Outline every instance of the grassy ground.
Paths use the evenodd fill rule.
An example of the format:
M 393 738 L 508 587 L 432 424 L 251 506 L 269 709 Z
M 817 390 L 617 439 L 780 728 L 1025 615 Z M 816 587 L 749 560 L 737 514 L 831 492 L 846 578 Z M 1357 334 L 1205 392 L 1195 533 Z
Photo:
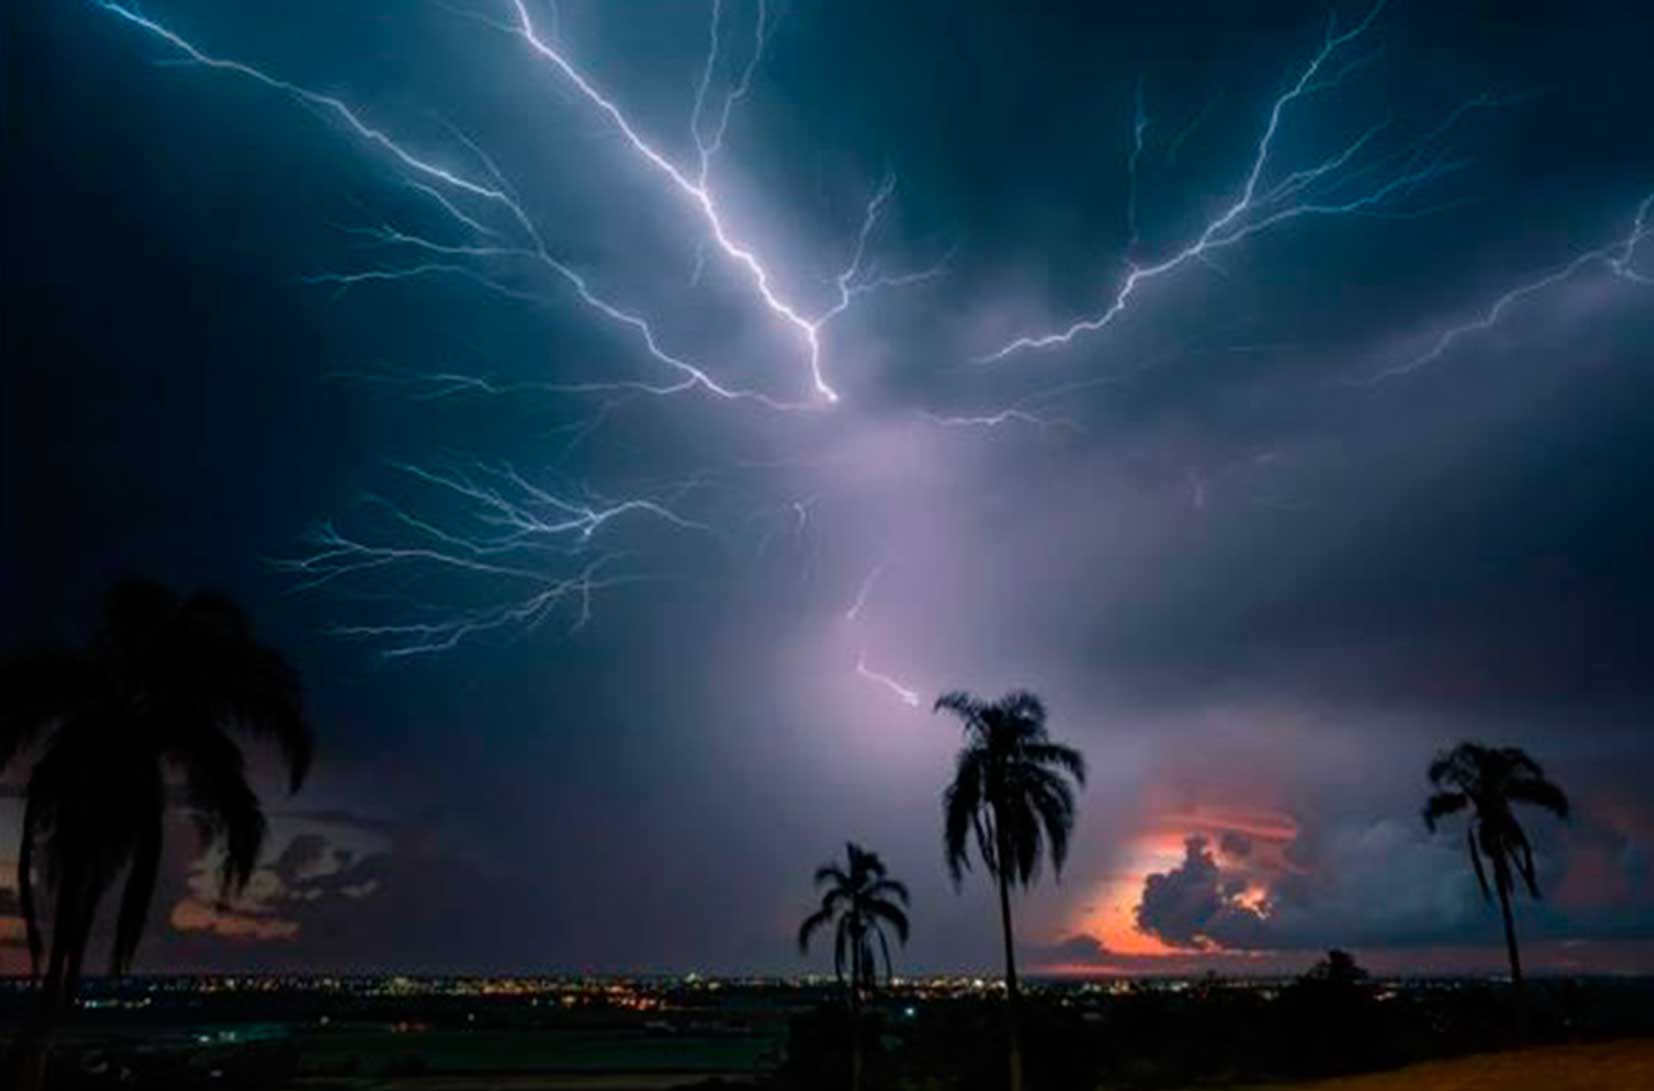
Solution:
M 299 1043 L 304 1057 L 295 1087 L 307 1091 L 661 1091 L 718 1077 L 729 1081 L 750 1078 L 779 1043 L 761 1035 L 702 1037 L 691 1035 L 652 1036 L 616 1031 L 435 1030 L 412 1034 L 394 1034 L 365 1027 L 305 1035 Z M 408 1061 L 417 1061 L 420 1071 L 410 1070 Z
M 1244 1091 L 1654 1091 L 1654 1040 L 1633 1040 L 1598 1044 L 1539 1048 L 1425 1063 L 1390 1072 L 1311 1082 L 1250 1087 Z M 360 1080 L 346 1083 L 299 1081 L 298 1088 L 349 1088 L 377 1091 L 659 1091 L 705 1078 L 706 1073 L 662 1073 L 639 1074 L 453 1075 Z
M 577 1074 L 547 1075 L 440 1076 L 368 1079 L 347 1083 L 335 1081 L 300 1081 L 294 1085 L 295 1091 L 672 1091 L 709 1078 L 705 1073 L 659 1073 L 653 1074 L 619 1075 Z M 745 1078 L 741 1073 L 721 1076 L 728 1082 L 738 1082 Z
M 1654 1091 L 1654 1040 L 1631 1040 L 1587 1045 L 1544 1047 L 1419 1064 L 1391 1072 L 1288 1085 L 1272 1085 L 1251 1091 Z
M 547 1071 L 572 1072 L 739 1072 L 757 1069 L 759 1057 L 776 1044 L 762 1037 L 698 1038 L 692 1035 L 652 1037 L 637 1035 L 567 1032 L 433 1030 L 422 1034 L 394 1035 L 374 1030 L 309 1035 L 301 1041 L 306 1072 L 325 1072 L 343 1060 L 358 1059 L 364 1072 L 373 1073 L 400 1059 L 417 1058 L 432 1071 L 444 1073 Z

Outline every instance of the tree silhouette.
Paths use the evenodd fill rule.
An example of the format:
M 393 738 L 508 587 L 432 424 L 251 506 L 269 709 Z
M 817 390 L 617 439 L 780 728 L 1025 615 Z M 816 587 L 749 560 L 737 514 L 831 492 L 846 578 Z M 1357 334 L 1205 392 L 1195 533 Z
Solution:
M 820 908 L 803 920 L 797 933 L 800 952 L 807 952 L 812 934 L 836 921 L 834 955 L 835 975 L 846 987 L 851 1019 L 852 1053 L 852 1089 L 860 1087 L 862 1066 L 861 1010 L 864 999 L 876 986 L 877 968 L 876 954 L 882 954 L 887 980 L 892 972 L 888 943 L 884 929 L 887 924 L 904 946 L 910 930 L 906 910 L 909 898 L 905 885 L 887 876 L 886 868 L 876 853 L 847 842 L 847 868 L 833 863 L 824 864 L 814 873 L 817 888 L 826 887 Z
M 258 860 L 267 827 L 259 799 L 248 783 L 242 749 L 229 733 L 233 729 L 272 739 L 282 751 L 292 792 L 301 786 L 313 753 L 296 674 L 278 653 L 254 640 L 246 615 L 228 599 L 211 593 L 182 597 L 157 582 L 126 578 L 106 594 L 100 629 L 84 649 L 23 652 L 0 660 L 0 772 L 28 751 L 36 755 L 27 781 L 17 880 L 33 971 L 38 979 L 43 945 L 37 879 L 51 908 L 50 947 L 37 1023 L 20 1051 L 23 1086 L 39 1086 L 48 1036 L 73 1001 L 98 903 L 124 871 L 110 959 L 112 975 L 130 969 L 154 893 L 162 848 L 164 814 L 175 797 L 192 816 L 206 848 L 221 846 L 221 898 L 243 890 Z
M 1342 989 L 1358 986 L 1369 979 L 1368 971 L 1358 965 L 1351 953 L 1335 948 L 1329 950 L 1326 957 L 1313 965 L 1300 979 L 1308 983 Z
M 1358 965 L 1350 952 L 1331 948 L 1326 956 L 1281 991 L 1276 1003 L 1277 1017 L 1291 1044 L 1285 1060 L 1293 1074 L 1305 1075 L 1360 1071 L 1383 1066 L 1384 1018 L 1367 971 Z
M 1439 753 L 1427 771 L 1431 782 L 1438 790 L 1428 800 L 1422 814 L 1427 826 L 1433 833 L 1440 819 L 1469 808 L 1472 813 L 1467 833 L 1468 852 L 1484 898 L 1491 900 L 1496 892 L 1502 916 L 1513 987 L 1521 993 L 1523 978 L 1511 906 L 1518 875 L 1536 900 L 1540 897 L 1530 842 L 1513 812 L 1513 804 L 1536 805 L 1564 819 L 1569 815 L 1569 801 L 1563 791 L 1546 777 L 1541 766 L 1518 747 L 1492 748 L 1465 741 L 1451 750 Z M 1484 857 L 1493 870 L 1493 882 L 1490 890 Z
M 1036 879 L 1046 845 L 1058 877 L 1065 860 L 1075 815 L 1075 796 L 1069 778 L 1083 787 L 1086 761 L 1079 751 L 1051 740 L 1046 732 L 1046 709 L 1037 695 L 1019 690 L 990 703 L 960 690 L 938 698 L 933 709 L 950 711 L 964 722 L 965 744 L 958 753 L 955 775 L 944 794 L 944 839 L 947 864 L 957 887 L 970 864 L 968 852 L 973 835 L 978 855 L 998 886 L 1006 966 L 1011 1091 L 1021 1091 L 1023 1075 L 1018 1015 L 1019 989 L 1015 960 L 1010 895 L 1012 886 L 1029 886 Z

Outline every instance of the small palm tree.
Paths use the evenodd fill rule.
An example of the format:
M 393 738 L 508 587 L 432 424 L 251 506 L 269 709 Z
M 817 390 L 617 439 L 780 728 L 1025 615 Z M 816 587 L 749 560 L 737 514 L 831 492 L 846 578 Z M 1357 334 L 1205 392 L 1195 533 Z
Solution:
M 1513 987 L 1520 993 L 1523 981 L 1511 904 L 1519 875 L 1535 900 L 1541 896 L 1536 877 L 1531 844 L 1512 810 L 1515 803 L 1537 806 L 1565 819 L 1569 813 L 1569 802 L 1561 788 L 1547 779 L 1541 766 L 1518 747 L 1493 748 L 1467 742 L 1437 755 L 1429 768 L 1429 778 L 1436 789 L 1423 810 L 1424 821 L 1432 833 L 1440 819 L 1468 808 L 1473 812 L 1467 834 L 1469 855 L 1484 898 L 1491 900 L 1496 892 L 1502 915 Z M 1492 866 L 1493 882 L 1490 890 L 1484 859 Z
M 957 887 L 970 865 L 968 851 L 973 835 L 978 855 L 998 887 L 1003 932 L 1010 1039 L 1010 1084 L 1013 1091 L 1021 1091 L 1023 1075 L 1017 1008 L 1019 999 L 1010 898 L 1012 886 L 1028 887 L 1035 880 L 1046 846 L 1059 878 L 1067 853 L 1076 807 L 1073 783 L 1083 786 L 1086 772 L 1084 757 L 1078 750 L 1051 740 L 1046 731 L 1046 710 L 1039 697 L 1019 690 L 990 703 L 963 691 L 940 696 L 933 708 L 951 712 L 963 721 L 966 743 L 958 753 L 955 775 L 943 796 L 946 863 Z
M 834 955 L 835 975 L 846 987 L 851 1019 L 852 1053 L 851 1088 L 860 1088 L 862 1068 L 861 1010 L 864 999 L 877 985 L 877 956 L 882 954 L 887 980 L 893 973 L 885 927 L 891 928 L 904 946 L 910 930 L 906 909 L 909 900 L 906 885 L 888 877 L 885 866 L 877 854 L 847 842 L 847 866 L 842 868 L 835 863 L 824 864 L 814 873 L 817 888 L 827 887 L 819 909 L 804 919 L 797 934 L 800 952 L 807 952 L 812 934 L 836 921 Z
M 26 751 L 36 754 L 27 783 L 18 865 L 18 885 L 32 967 L 38 976 L 43 948 L 37 877 L 51 906 L 50 947 L 38 1021 L 20 1052 L 24 1087 L 41 1082 L 48 1036 L 72 1003 L 99 903 L 124 871 L 109 966 L 114 975 L 130 969 L 153 896 L 162 852 L 163 818 L 175 794 L 190 813 L 207 847 L 221 844 L 221 890 L 225 897 L 244 888 L 258 860 L 267 827 L 260 802 L 247 781 L 242 749 L 227 731 L 235 728 L 273 739 L 283 753 L 293 792 L 301 785 L 311 760 L 312 740 L 295 673 L 278 653 L 254 641 L 245 613 L 224 597 L 203 593 L 184 598 L 156 582 L 127 578 L 106 595 L 101 628 L 85 648 L 21 653 L 0 660 L 0 772 Z

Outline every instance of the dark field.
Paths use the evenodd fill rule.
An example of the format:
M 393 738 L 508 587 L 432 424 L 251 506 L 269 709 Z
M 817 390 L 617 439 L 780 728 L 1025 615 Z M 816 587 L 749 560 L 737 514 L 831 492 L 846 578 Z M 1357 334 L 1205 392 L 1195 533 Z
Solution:
M 621 1091 L 734 1084 L 800 1090 L 847 1087 L 849 1023 L 830 986 L 816 982 L 671 980 L 325 979 L 140 979 L 116 986 L 95 982 L 57 1049 L 54 1088 L 424 1089 L 428 1091 L 591 1089 Z M 1287 1084 L 1366 1091 L 1388 1088 L 1642 1087 L 1654 1062 L 1654 981 L 1552 979 L 1534 983 L 1527 1041 L 1543 1048 L 1518 1055 L 1510 995 L 1504 986 L 1474 981 L 1393 981 L 1332 988 L 1304 981 L 1208 980 L 1039 984 L 1031 997 L 1025 1023 L 1031 1088 L 1172 1088 Z M 866 1030 L 866 1088 L 997 1089 L 1003 1074 L 1003 1011 L 992 983 L 939 979 L 901 983 L 882 994 Z M 0 995 L 8 1034 L 27 1013 L 27 991 L 18 983 Z
M 1544 1047 L 1422 1063 L 1394 1071 L 1288 1085 L 1259 1086 L 1253 1091 L 1264 1091 L 1291 1086 L 1296 1091 L 1516 1091 L 1594 1091 L 1599 1088 L 1620 1091 L 1646 1091 L 1654 1086 L 1654 1040 L 1639 1039 L 1580 1045 Z

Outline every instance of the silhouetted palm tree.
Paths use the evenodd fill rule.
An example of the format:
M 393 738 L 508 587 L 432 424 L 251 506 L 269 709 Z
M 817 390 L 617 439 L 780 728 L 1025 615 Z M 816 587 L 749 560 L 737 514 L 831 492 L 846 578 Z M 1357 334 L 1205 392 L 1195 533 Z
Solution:
M 877 955 L 882 954 L 887 980 L 892 972 L 885 926 L 892 928 L 904 946 L 910 930 L 907 916 L 908 892 L 904 884 L 887 877 L 886 868 L 876 853 L 847 842 L 847 868 L 831 863 L 819 867 L 814 875 L 817 888 L 826 887 L 820 908 L 802 921 L 797 937 L 801 952 L 806 952 L 813 933 L 836 921 L 834 956 L 835 974 L 846 985 L 851 1021 L 852 1053 L 852 1088 L 860 1088 L 862 1065 L 861 1013 L 863 1000 L 877 984 Z
M 977 851 L 990 875 L 997 880 L 1003 931 L 1010 1038 L 1010 1079 L 1012 1091 L 1022 1091 L 1022 1060 L 1017 1010 L 1019 994 L 1010 903 L 1010 888 L 1029 885 L 1035 880 L 1046 845 L 1058 876 L 1064 863 L 1075 815 L 1075 796 L 1069 778 L 1083 787 L 1086 765 L 1081 752 L 1051 740 L 1046 732 L 1046 709 L 1037 695 L 1018 690 L 990 703 L 963 691 L 940 696 L 933 709 L 951 711 L 963 721 L 966 741 L 958 756 L 954 778 L 944 793 L 944 838 L 947 863 L 957 887 L 969 866 L 968 849 L 973 833 Z
M 295 672 L 278 653 L 254 641 L 246 614 L 221 595 L 198 594 L 185 598 L 153 581 L 129 579 L 117 583 L 106 596 L 100 630 L 85 648 L 20 653 L 0 661 L 0 772 L 27 751 L 36 754 L 27 783 L 18 866 L 19 893 L 34 974 L 39 975 L 43 943 L 36 893 L 37 876 L 51 905 L 50 950 L 37 1026 L 22 1054 L 25 1086 L 40 1081 L 47 1035 L 72 1002 L 99 902 L 124 870 L 110 961 L 111 974 L 124 973 L 131 965 L 155 889 L 171 781 L 206 844 L 221 845 L 221 896 L 241 892 L 256 865 L 267 827 L 260 803 L 248 782 L 241 748 L 227 731 L 237 729 L 272 739 L 283 752 L 291 791 L 299 788 L 311 761 L 312 739 Z
M 1484 899 L 1497 895 L 1502 915 L 1513 986 L 1520 993 L 1523 980 L 1511 905 L 1516 876 L 1520 876 L 1534 898 L 1540 898 L 1531 846 L 1512 809 L 1515 803 L 1537 806 L 1565 819 L 1569 813 L 1569 802 L 1562 789 L 1547 779 L 1541 766 L 1518 747 L 1493 748 L 1467 742 L 1437 755 L 1429 768 L 1429 779 L 1438 791 L 1429 798 L 1422 815 L 1432 833 L 1440 819 L 1468 808 L 1473 812 L 1467 832 L 1468 850 Z M 1491 892 L 1483 857 L 1490 863 L 1494 874 Z

